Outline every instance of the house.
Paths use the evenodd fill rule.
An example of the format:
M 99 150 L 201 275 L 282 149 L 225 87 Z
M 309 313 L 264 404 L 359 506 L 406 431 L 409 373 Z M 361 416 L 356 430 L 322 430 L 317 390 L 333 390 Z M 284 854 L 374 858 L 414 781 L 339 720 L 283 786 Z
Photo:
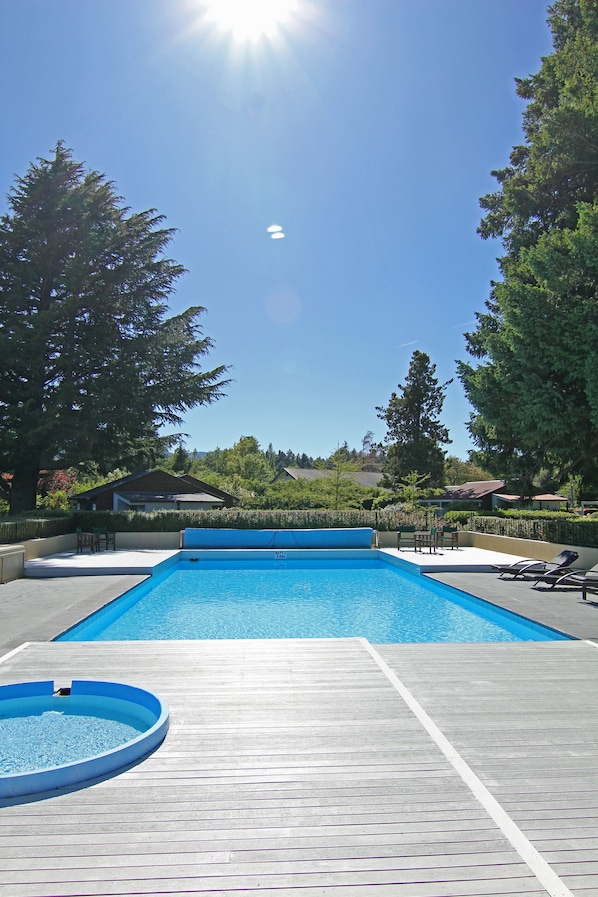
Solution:
M 503 480 L 489 480 L 468 482 L 458 486 L 447 486 L 444 495 L 426 502 L 446 509 L 458 508 L 460 503 L 467 503 L 467 508 L 485 511 L 514 508 L 560 510 L 562 503 L 567 500 L 562 496 L 550 494 L 538 494 L 527 500 L 520 495 L 510 494 L 503 492 L 505 484 Z
M 462 503 L 467 503 L 468 509 L 476 509 L 490 511 L 493 507 L 493 495 L 503 489 L 506 484 L 501 480 L 490 480 L 486 481 L 472 481 L 456 486 L 447 486 L 444 494 L 427 502 L 442 508 L 450 509 Z
M 336 474 L 334 470 L 325 470 L 309 468 L 289 468 L 282 469 L 273 482 L 278 482 L 292 480 L 304 480 L 313 481 L 327 478 Z M 372 471 L 344 471 L 340 474 L 343 478 L 349 480 L 358 485 L 370 488 L 378 488 L 383 476 L 382 472 Z
M 535 495 L 530 499 L 525 499 L 520 495 L 497 493 L 492 496 L 493 505 L 493 509 L 502 509 L 523 508 L 531 510 L 561 510 L 562 504 L 568 500 L 564 497 L 557 494 L 539 494 Z
M 130 475 L 79 494 L 74 497 L 79 510 L 110 510 L 117 511 L 132 510 L 141 512 L 159 510 L 209 510 L 232 506 L 236 501 L 235 497 L 190 475 L 175 475 L 163 470 L 155 469 Z

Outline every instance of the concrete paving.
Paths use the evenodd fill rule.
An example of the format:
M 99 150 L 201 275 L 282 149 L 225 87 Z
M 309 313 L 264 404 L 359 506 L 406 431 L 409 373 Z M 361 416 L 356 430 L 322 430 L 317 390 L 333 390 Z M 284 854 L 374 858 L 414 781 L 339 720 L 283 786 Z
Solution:
M 45 642 L 50 641 L 74 624 L 105 605 L 147 578 L 145 575 L 109 575 L 84 578 L 72 577 L 42 579 L 21 579 L 0 585 L 0 654 L 13 649 L 26 642 Z
M 157 566 L 177 555 L 179 550 L 126 550 L 91 552 L 87 551 L 80 553 L 69 551 L 25 561 L 25 577 L 30 578 L 71 577 L 107 575 L 151 575 Z
M 412 548 L 391 549 L 387 548 L 379 549 L 385 553 L 398 558 L 415 568 L 417 573 L 462 572 L 493 572 L 494 565 L 509 565 L 521 560 L 520 556 L 473 547 L 464 546 L 453 549 L 445 548 L 430 552 L 429 550 L 416 551 Z
M 96 575 L 135 574 L 152 574 L 156 567 L 179 554 L 179 550 L 125 550 L 77 553 L 69 551 L 25 561 L 25 574 L 26 578 L 74 577 Z M 520 559 L 515 555 L 469 547 L 460 547 L 453 549 L 416 551 L 412 548 L 381 548 L 383 552 L 402 559 L 421 573 L 448 571 L 477 572 L 491 572 L 493 564 L 510 564 Z M 206 550 L 194 550 L 193 555 L 202 556 Z M 289 549 L 284 551 L 289 557 L 294 549 Z

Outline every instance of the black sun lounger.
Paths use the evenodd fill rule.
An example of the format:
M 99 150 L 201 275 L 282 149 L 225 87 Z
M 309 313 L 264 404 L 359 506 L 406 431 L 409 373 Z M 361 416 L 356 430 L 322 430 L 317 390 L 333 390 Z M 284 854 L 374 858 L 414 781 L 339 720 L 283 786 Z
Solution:
M 501 578 L 505 575 L 515 578 L 523 576 L 529 576 L 536 578 L 541 575 L 557 571 L 567 572 L 567 569 L 579 556 L 578 552 L 571 550 L 562 550 L 552 561 L 548 562 L 535 559 L 524 559 L 513 564 L 509 565 L 493 565 L 493 569 L 499 572 Z
M 571 570 L 563 569 L 549 571 L 535 576 L 536 580 L 533 587 L 534 589 L 541 583 L 548 586 L 551 589 L 557 586 L 573 588 L 582 588 L 584 593 L 584 599 L 586 590 L 592 591 L 598 589 L 598 563 L 588 570 Z

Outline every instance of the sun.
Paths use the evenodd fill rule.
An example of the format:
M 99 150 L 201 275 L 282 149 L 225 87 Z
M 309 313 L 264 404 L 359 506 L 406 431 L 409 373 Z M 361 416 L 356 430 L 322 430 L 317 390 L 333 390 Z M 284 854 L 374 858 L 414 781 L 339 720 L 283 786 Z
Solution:
M 206 0 L 206 21 L 211 22 L 219 28 L 230 33 L 235 41 L 242 42 L 254 42 L 266 37 L 270 38 L 274 37 L 281 26 L 286 23 L 296 8 L 296 0 Z

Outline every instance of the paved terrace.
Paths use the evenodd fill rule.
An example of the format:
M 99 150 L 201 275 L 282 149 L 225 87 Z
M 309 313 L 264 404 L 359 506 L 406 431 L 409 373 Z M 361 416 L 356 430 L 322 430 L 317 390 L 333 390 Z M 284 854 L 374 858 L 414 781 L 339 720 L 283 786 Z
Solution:
M 38 799 L 0 804 L 0 894 L 9 897 L 59 897 L 63 895 L 208 894 L 278 897 L 452 897 L 479 895 L 592 895 L 598 894 L 598 645 L 598 603 L 582 602 L 578 592 L 536 594 L 527 583 L 498 582 L 494 574 L 438 571 L 433 576 L 576 635 L 581 640 L 546 643 L 371 646 L 361 639 L 122 643 L 48 643 L 48 639 L 143 578 L 142 574 L 30 579 L 0 586 L 1 683 L 50 677 L 62 686 L 75 677 L 112 678 L 156 690 L 171 704 L 171 728 L 162 746 L 143 762 L 114 777 Z

